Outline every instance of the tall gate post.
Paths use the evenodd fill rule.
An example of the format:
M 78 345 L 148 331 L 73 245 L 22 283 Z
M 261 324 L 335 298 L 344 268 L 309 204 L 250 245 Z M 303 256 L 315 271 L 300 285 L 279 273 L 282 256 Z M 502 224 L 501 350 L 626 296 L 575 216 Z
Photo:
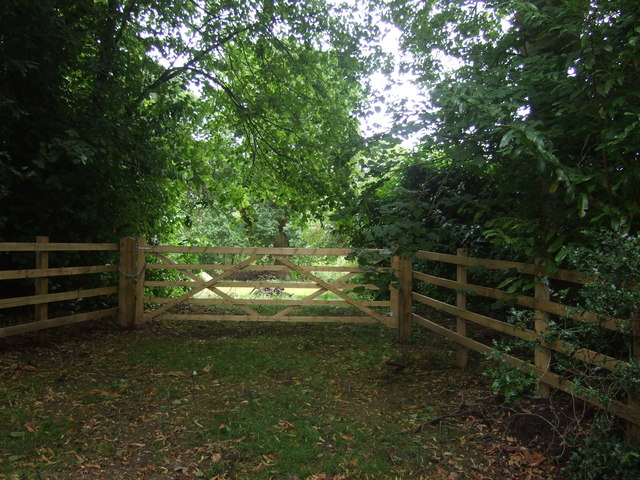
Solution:
M 392 260 L 392 268 L 395 278 L 397 284 L 396 291 L 392 291 L 391 299 L 392 303 L 392 312 L 397 315 L 398 325 L 398 340 L 401 345 L 407 343 L 411 332 L 412 320 L 412 293 L 413 288 L 412 275 L 412 262 L 411 257 L 395 255 Z
M 457 264 L 456 269 L 456 280 L 460 285 L 456 293 L 456 306 L 465 311 L 467 307 L 467 295 L 463 288 L 463 287 L 468 282 L 466 265 Z M 468 357 L 469 349 L 459 344 L 456 351 L 456 363 L 459 368 L 466 368 L 468 363 Z M 465 337 L 467 336 L 467 321 L 460 317 L 456 317 L 456 333 Z M 463 248 L 457 248 L 457 257 L 467 257 L 467 249 Z
M 120 249 L 119 272 L 119 289 L 118 293 L 119 307 L 118 321 L 120 326 L 126 328 L 132 328 L 135 323 L 135 307 L 136 285 L 136 259 L 137 253 L 136 244 L 136 240 L 130 237 L 125 237 L 120 240 L 119 249 Z
M 543 279 L 542 274 L 544 267 L 544 259 L 537 258 L 535 264 L 539 267 L 536 273 L 534 291 L 534 302 L 542 301 L 547 303 L 550 299 L 550 290 L 548 285 Z M 551 362 L 551 353 L 549 349 L 538 346 L 534 353 L 534 363 L 536 368 L 543 372 L 548 372 Z M 535 317 L 534 326 L 539 339 L 542 334 L 548 329 L 549 323 L 549 314 L 543 310 L 535 308 Z M 545 399 L 549 398 L 551 394 L 551 389 L 549 385 L 545 383 L 540 379 L 537 389 L 540 396 Z

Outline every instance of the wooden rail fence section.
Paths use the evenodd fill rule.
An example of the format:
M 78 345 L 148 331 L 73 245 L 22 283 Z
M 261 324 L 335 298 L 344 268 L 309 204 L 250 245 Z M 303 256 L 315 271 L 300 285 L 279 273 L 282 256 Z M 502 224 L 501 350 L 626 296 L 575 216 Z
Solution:
M 619 333 L 628 322 L 615 318 L 600 318 L 594 313 L 577 311 L 552 299 L 546 280 L 551 279 L 581 285 L 593 280 L 573 271 L 560 270 L 549 276 L 541 264 L 529 264 L 469 257 L 465 249 L 458 249 L 456 255 L 422 251 L 416 253 L 415 259 L 448 264 L 455 266 L 455 279 L 443 278 L 429 273 L 414 270 L 412 258 L 393 256 L 390 268 L 376 267 L 380 272 L 392 275 L 390 300 L 362 300 L 350 293 L 354 288 L 376 289 L 375 285 L 347 283 L 363 271 L 360 267 L 343 262 L 340 266 L 303 263 L 302 259 L 313 257 L 344 257 L 354 253 L 351 249 L 255 248 L 176 246 L 149 246 L 143 238 L 124 238 L 118 243 L 50 243 L 48 237 L 38 237 L 34 243 L 0 243 L 0 254 L 33 254 L 33 269 L 0 270 L 0 282 L 33 280 L 33 295 L 17 297 L 0 296 L 0 309 L 33 307 L 33 321 L 0 327 L 0 338 L 117 315 L 121 326 L 131 327 L 153 319 L 222 321 L 347 322 L 378 322 L 397 329 L 400 342 L 407 342 L 413 325 L 424 327 L 457 343 L 456 364 L 461 367 L 467 366 L 469 351 L 491 352 L 494 348 L 468 336 L 468 328 L 474 324 L 520 339 L 539 343 L 529 360 L 507 355 L 506 362 L 519 368 L 533 370 L 539 379 L 539 393 L 547 397 L 552 389 L 558 389 L 606 410 L 628 421 L 630 438 L 637 442 L 640 436 L 640 406 L 637 399 L 613 401 L 605 405 L 578 389 L 574 382 L 553 371 L 553 355 L 559 353 L 568 355 L 585 363 L 611 371 L 629 366 L 628 361 L 562 341 L 545 341 L 543 335 L 552 318 L 567 317 Z M 469 267 L 512 271 L 519 275 L 530 275 L 535 284 L 532 295 L 512 294 L 500 289 L 469 283 Z M 468 309 L 469 295 L 504 301 L 534 311 L 533 328 L 523 328 Z M 117 285 L 51 293 L 51 277 L 117 273 Z M 117 296 L 119 306 L 50 318 L 49 303 L 97 297 Z M 50 266 L 50 252 L 89 252 L 113 252 L 119 259 L 110 264 L 66 267 Z M 269 298 L 251 298 L 234 296 L 233 289 L 240 288 L 312 289 L 313 293 L 297 299 L 285 295 Z M 178 262 L 176 254 L 243 256 L 239 263 L 196 264 Z M 455 305 L 414 291 L 420 281 L 455 292 Z M 628 330 L 631 360 L 640 360 L 640 317 L 633 315 Z M 298 309 L 317 306 L 349 309 L 354 315 L 294 315 Z M 456 322 L 452 329 L 415 311 L 420 304 L 453 317 Z M 292 272 L 298 280 L 267 281 L 259 278 L 244 282 L 239 279 L 244 273 L 254 277 L 262 272 Z M 151 296 L 157 287 L 181 287 L 189 290 L 177 297 Z M 155 270 L 177 271 L 182 278 L 172 280 L 147 278 Z M 208 311 L 211 306 L 233 308 L 233 314 Z M 276 264 L 257 263 L 267 256 L 277 260 Z M 317 298 L 328 292 L 334 296 L 330 299 Z M 261 313 L 259 307 L 270 307 L 269 313 Z M 327 279 L 326 272 L 333 272 L 337 278 Z
M 405 325 L 401 339 L 408 338 L 412 324 L 424 327 L 453 341 L 459 345 L 457 364 L 462 367 L 466 367 L 468 351 L 472 350 L 481 353 L 491 352 L 494 348 L 467 336 L 468 324 L 475 324 L 520 339 L 537 343 L 538 347 L 534 349 L 532 362 L 506 355 L 506 362 L 524 370 L 533 370 L 539 379 L 539 393 L 544 397 L 548 397 L 552 388 L 563 391 L 627 420 L 629 425 L 628 436 L 632 442 L 640 442 L 640 410 L 637 400 L 621 401 L 612 401 L 604 405 L 595 397 L 583 392 L 571 380 L 553 372 L 551 367 L 554 352 L 566 354 L 587 364 L 613 371 L 630 365 L 627 361 L 616 358 L 563 341 L 545 341 L 543 335 L 552 317 L 567 317 L 580 322 L 597 323 L 600 327 L 619 332 L 626 322 L 616 318 L 600 318 L 592 313 L 579 312 L 572 307 L 551 301 L 548 279 L 584 284 L 592 280 L 572 271 L 560 270 L 553 274 L 547 274 L 542 264 L 528 264 L 468 257 L 466 250 L 459 248 L 456 255 L 422 251 L 416 253 L 416 259 L 453 264 L 456 268 L 456 279 L 452 280 L 413 270 L 411 276 L 415 283 L 424 282 L 456 292 L 456 305 L 450 304 L 407 288 L 401 289 L 403 297 L 399 301 L 405 305 L 399 324 Z M 508 270 L 521 275 L 530 275 L 535 283 L 533 296 L 511 294 L 501 290 L 468 283 L 467 268 L 473 266 L 497 270 Z M 526 329 L 467 309 L 467 298 L 469 294 L 503 301 L 530 309 L 534 314 L 534 330 Z M 412 311 L 419 305 L 425 305 L 456 319 L 455 330 Z M 630 326 L 630 359 L 640 360 L 640 319 L 633 315 Z
M 117 272 L 118 268 L 117 264 L 67 267 L 50 267 L 50 252 L 115 252 L 119 249 L 118 244 L 102 243 L 50 243 L 48 237 L 41 236 L 33 243 L 0 243 L 0 253 L 18 252 L 27 254 L 31 253 L 35 255 L 34 269 L 0 270 L 0 281 L 35 279 L 34 295 L 0 299 L 0 310 L 16 307 L 35 306 L 33 321 L 0 328 L 0 338 L 97 319 L 112 317 L 118 313 L 118 307 L 107 308 L 50 318 L 49 303 L 103 296 L 117 295 L 118 286 L 108 286 L 97 288 L 76 290 L 64 292 L 50 292 L 50 278 L 59 277 Z

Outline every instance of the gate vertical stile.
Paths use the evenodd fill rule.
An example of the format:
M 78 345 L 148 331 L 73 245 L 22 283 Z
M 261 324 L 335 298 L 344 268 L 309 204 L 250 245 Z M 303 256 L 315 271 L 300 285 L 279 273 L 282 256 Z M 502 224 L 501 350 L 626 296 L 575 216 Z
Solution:
M 137 274 L 135 280 L 135 297 L 134 318 L 133 325 L 139 325 L 143 323 L 144 309 L 144 291 L 146 258 L 146 249 L 147 243 L 145 237 L 138 237 L 136 244 L 136 259 L 135 266 Z

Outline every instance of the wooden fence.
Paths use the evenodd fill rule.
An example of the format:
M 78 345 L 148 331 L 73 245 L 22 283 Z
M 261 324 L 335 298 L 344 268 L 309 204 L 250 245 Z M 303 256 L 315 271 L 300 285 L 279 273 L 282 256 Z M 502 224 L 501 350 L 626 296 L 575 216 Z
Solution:
M 464 249 L 459 249 L 456 255 L 419 251 L 413 258 L 393 256 L 390 268 L 376 265 L 364 269 L 356 264 L 342 261 L 340 265 L 303 260 L 316 257 L 344 257 L 353 253 L 352 249 L 248 248 L 226 248 L 183 246 L 148 246 L 144 239 L 124 238 L 117 244 L 50 243 L 47 237 L 38 237 L 35 243 L 0 243 L 0 254 L 32 254 L 34 269 L 0 270 L 0 282 L 33 280 L 33 295 L 7 298 L 0 294 L 0 309 L 33 307 L 32 321 L 0 327 L 0 338 L 8 336 L 117 315 L 122 326 L 131 327 L 153 319 L 179 320 L 325 322 L 378 322 L 397 329 L 400 341 L 407 341 L 413 325 L 424 327 L 459 344 L 456 362 L 461 368 L 467 365 L 469 351 L 489 353 L 495 348 L 473 337 L 478 328 L 537 344 L 528 357 L 505 355 L 507 364 L 534 372 L 540 380 L 539 392 L 547 397 L 551 389 L 559 389 L 629 421 L 629 437 L 637 442 L 640 437 L 640 406 L 636 400 L 618 399 L 605 404 L 577 387 L 576 383 L 553 369 L 554 354 L 566 355 L 590 365 L 612 372 L 630 366 L 626 360 L 545 336 L 550 321 L 565 318 L 597 325 L 603 329 L 629 336 L 630 351 L 636 360 L 640 355 L 640 327 L 638 318 L 632 317 L 630 327 L 622 332 L 622 326 L 629 323 L 617 318 L 600 318 L 592 313 L 578 311 L 553 299 L 548 284 L 548 280 L 581 286 L 589 281 L 576 272 L 561 269 L 549 276 L 541 264 L 528 264 L 468 257 Z M 532 295 L 518 294 L 470 282 L 474 268 L 509 271 L 516 275 L 530 278 L 533 284 Z M 477 302 L 476 298 L 488 298 L 531 311 L 535 320 L 530 327 L 517 325 L 474 311 L 468 304 Z M 70 301 L 98 296 L 117 297 L 119 306 L 50 318 L 48 303 Z M 114 285 L 61 292 L 50 292 L 50 279 L 55 277 L 114 273 Z M 88 252 L 115 252 L 113 262 L 99 265 L 58 267 L 50 265 L 50 252 Z M 365 271 L 381 273 L 392 279 L 389 300 L 365 300 L 352 294 L 354 289 L 374 291 L 379 287 L 369 283 L 349 283 Z M 453 273 L 449 278 L 415 270 L 413 261 L 431 265 L 449 265 Z M 298 308 L 333 307 L 342 309 L 334 315 L 295 314 Z M 278 291 L 281 295 L 249 297 L 232 293 L 237 288 Z M 212 258 L 233 258 L 233 262 L 187 263 L 181 259 L 186 255 L 196 259 L 205 254 Z M 449 290 L 450 302 L 421 293 L 430 288 Z M 184 293 L 174 297 L 152 294 L 166 287 L 184 289 Z M 180 272 L 173 280 L 151 278 L 156 271 Z M 301 298 L 289 297 L 288 292 L 307 288 L 307 294 Z M 452 326 L 438 319 L 443 315 L 455 320 Z M 388 258 L 390 253 L 378 250 L 379 258 Z M 296 279 L 284 279 L 282 273 L 291 273 Z M 318 298 L 328 292 L 334 296 L 330 299 Z M 258 307 L 269 307 L 271 312 L 260 311 Z M 267 280 L 263 272 L 278 278 Z M 218 307 L 231 309 L 222 313 Z M 264 263 L 269 255 L 272 261 Z
M 50 243 L 48 237 L 38 237 L 34 243 L 0 243 L 0 254 L 24 255 L 32 255 L 34 268 L 26 269 L 0 270 L 0 286 L 5 285 L 7 281 L 26 281 L 33 279 L 33 295 L 6 298 L 5 294 L 0 296 L 0 314 L 4 309 L 18 308 L 22 310 L 18 317 L 24 317 L 23 309 L 33 307 L 32 321 L 0 327 L 0 338 L 55 327 L 115 316 L 118 312 L 118 307 L 102 308 L 87 312 L 68 314 L 52 318 L 50 317 L 49 304 L 55 302 L 65 302 L 103 296 L 114 296 L 118 294 L 118 285 L 68 291 L 64 292 L 50 292 L 51 279 L 55 277 L 104 274 L 117 272 L 118 268 L 116 261 L 110 264 L 55 267 L 50 264 L 51 252 L 69 253 L 86 252 L 118 252 L 119 244 L 103 243 Z M 7 289 L 0 289 L 4 293 Z
M 468 329 L 472 324 L 495 332 L 490 336 L 505 335 L 529 342 L 534 346 L 529 359 L 508 355 L 504 357 L 507 363 L 524 370 L 533 371 L 539 380 L 539 394 L 548 398 L 551 388 L 566 392 L 591 404 L 604 409 L 628 421 L 628 437 L 635 442 L 640 441 L 640 406 L 636 400 L 613 400 L 605 404 L 559 372 L 553 372 L 553 355 L 557 352 L 589 365 L 613 372 L 630 366 L 627 361 L 560 340 L 553 340 L 544 335 L 552 320 L 557 321 L 562 318 L 569 318 L 573 321 L 595 324 L 604 329 L 620 333 L 628 322 L 615 318 L 599 318 L 595 313 L 583 312 L 552 300 L 548 281 L 561 281 L 563 285 L 572 284 L 582 285 L 591 281 L 575 271 L 559 270 L 553 274 L 546 274 L 543 264 L 528 264 L 468 257 L 465 249 L 458 249 L 456 255 L 422 251 L 416 253 L 415 259 L 433 265 L 449 264 L 456 269 L 452 279 L 410 269 L 411 273 L 401 273 L 400 302 L 403 306 L 399 323 L 401 340 L 408 338 L 412 324 L 426 328 L 447 338 L 458 344 L 457 365 L 464 368 L 467 364 L 469 350 L 488 354 L 494 350 L 494 346 L 487 345 L 469 335 Z M 469 296 L 487 298 L 529 310 L 534 314 L 533 329 L 506 322 L 471 310 L 467 306 Z M 521 277 L 529 277 L 534 286 L 532 295 L 509 293 L 500 289 L 474 284 L 469 281 L 470 272 L 474 267 L 487 270 L 504 270 Z M 640 325 L 637 318 L 632 318 L 630 327 L 625 330 L 629 336 L 627 344 L 631 345 L 630 354 L 635 359 L 639 358 Z M 450 298 L 455 297 L 455 305 L 415 291 L 420 289 L 420 282 L 450 291 Z M 455 320 L 453 326 L 435 319 L 441 315 Z M 439 315 L 420 313 L 421 311 L 435 312 Z

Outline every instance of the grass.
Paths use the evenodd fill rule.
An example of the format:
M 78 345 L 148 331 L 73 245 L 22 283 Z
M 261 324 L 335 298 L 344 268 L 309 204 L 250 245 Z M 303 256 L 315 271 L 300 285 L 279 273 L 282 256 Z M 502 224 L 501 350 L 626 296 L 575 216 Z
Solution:
M 0 479 L 141 478 L 273 479 L 336 478 L 433 478 L 439 472 L 462 471 L 479 457 L 468 445 L 472 440 L 468 431 L 439 424 L 416 428 L 459 401 L 459 395 L 487 394 L 475 371 L 455 371 L 453 350 L 432 348 L 431 336 L 414 336 L 412 346 L 401 356 L 393 340 L 395 332 L 378 325 L 358 325 L 206 324 L 189 323 L 172 325 L 152 324 L 130 334 L 104 328 L 68 330 L 70 338 L 55 332 L 48 345 L 5 344 L 0 359 Z M 384 362 L 392 357 L 410 365 L 401 373 L 392 373 Z

